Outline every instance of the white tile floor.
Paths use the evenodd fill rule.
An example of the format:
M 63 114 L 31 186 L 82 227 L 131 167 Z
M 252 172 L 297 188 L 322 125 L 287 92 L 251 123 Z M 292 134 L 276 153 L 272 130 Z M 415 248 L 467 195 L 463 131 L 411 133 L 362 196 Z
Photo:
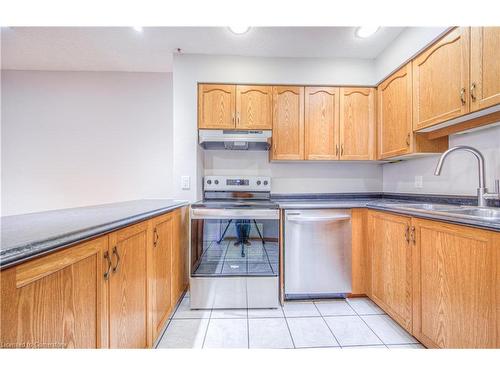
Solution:
M 284 308 L 251 310 L 242 309 L 228 310 L 189 310 L 189 295 L 187 295 L 179 305 L 157 347 L 162 348 L 334 348 L 357 349 L 368 348 L 413 349 L 424 348 L 421 344 L 405 331 L 368 298 L 357 298 L 344 300 L 299 302 L 286 302 Z

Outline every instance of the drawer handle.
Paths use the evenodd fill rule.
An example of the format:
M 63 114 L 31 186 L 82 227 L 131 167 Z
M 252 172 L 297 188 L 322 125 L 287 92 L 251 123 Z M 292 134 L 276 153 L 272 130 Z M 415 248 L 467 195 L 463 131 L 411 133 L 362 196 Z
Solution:
M 111 259 L 109 253 L 109 251 L 106 251 L 104 254 L 104 259 L 107 260 L 108 264 L 108 267 L 105 273 L 104 274 L 104 279 L 107 280 L 109 279 L 109 277 L 112 265 Z
M 313 217 L 303 216 L 305 217 L 297 216 L 287 216 L 287 220 L 291 222 L 299 222 L 297 223 L 304 222 L 329 222 L 342 221 L 349 220 L 352 218 L 351 217 L 347 215 L 341 215 L 343 216 L 338 215 L 340 216 L 325 216 Z
M 116 258 L 116 265 L 115 265 L 112 270 L 114 274 L 115 273 L 118 271 L 118 267 L 120 262 L 120 257 L 116 245 L 113 249 L 113 254 Z

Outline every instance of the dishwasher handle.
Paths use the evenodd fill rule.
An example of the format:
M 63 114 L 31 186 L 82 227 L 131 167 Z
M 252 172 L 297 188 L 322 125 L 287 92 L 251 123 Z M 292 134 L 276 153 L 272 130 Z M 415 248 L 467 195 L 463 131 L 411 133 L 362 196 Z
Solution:
M 350 220 L 352 216 L 348 215 L 344 215 L 324 216 L 311 216 L 291 215 L 287 215 L 287 221 L 301 223 L 324 222 L 332 222 Z

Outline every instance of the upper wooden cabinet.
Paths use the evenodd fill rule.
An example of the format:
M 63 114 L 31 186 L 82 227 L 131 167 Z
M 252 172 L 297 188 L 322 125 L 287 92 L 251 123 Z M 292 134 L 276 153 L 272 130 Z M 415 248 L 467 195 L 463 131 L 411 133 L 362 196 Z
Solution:
M 417 130 L 466 114 L 469 110 L 469 28 L 461 27 L 453 30 L 413 60 L 413 129 Z
M 411 62 L 389 77 L 378 86 L 378 151 L 380 159 L 411 153 L 412 129 L 412 81 Z
M 470 107 L 471 111 L 475 111 L 495 105 L 500 104 L 500 27 L 471 27 L 470 72 L 471 72 L 470 81 L 470 98 L 471 96 Z
M 305 160 L 338 160 L 339 156 L 339 88 L 331 87 L 305 87 Z
M 339 133 L 340 139 L 340 160 L 372 160 L 376 159 L 376 146 L 375 133 L 376 129 L 375 104 L 375 96 L 376 90 L 373 88 L 352 88 L 344 87 L 340 89 L 340 129 Z
M 272 129 L 272 86 L 252 86 L 236 85 L 236 128 L 241 129 L 270 130 Z
M 148 287 L 147 283 L 149 238 L 148 222 L 143 222 L 109 234 L 109 241 L 111 256 L 111 268 L 108 287 L 109 315 L 109 348 L 144 348 L 148 346 L 148 327 L 147 323 L 148 301 Z
M 413 299 L 413 334 L 429 348 L 500 348 L 500 233 L 421 219 L 411 219 L 414 230 L 413 279 L 414 294 Z
M 275 86 L 273 89 L 273 130 L 271 159 L 276 160 L 304 160 L 304 87 L 292 86 Z
M 403 216 L 374 211 L 370 211 L 368 217 L 368 228 L 369 250 L 371 254 L 371 273 L 372 277 L 371 290 L 371 298 L 402 326 L 411 332 L 412 326 L 412 256 L 410 240 L 410 232 L 411 218 Z
M 236 85 L 201 84 L 198 87 L 198 124 L 199 128 L 208 129 L 230 129 L 235 128 L 236 121 L 235 114 L 235 99 Z
M 198 127 L 201 129 L 246 129 L 263 130 L 272 129 L 272 86 L 255 86 L 237 85 L 213 84 L 198 84 Z
M 98 348 L 107 345 L 106 317 L 103 309 L 103 286 L 105 282 L 102 270 L 103 256 L 107 253 L 108 239 L 106 236 L 10 268 L 1 272 L 1 307 L 0 348 Z

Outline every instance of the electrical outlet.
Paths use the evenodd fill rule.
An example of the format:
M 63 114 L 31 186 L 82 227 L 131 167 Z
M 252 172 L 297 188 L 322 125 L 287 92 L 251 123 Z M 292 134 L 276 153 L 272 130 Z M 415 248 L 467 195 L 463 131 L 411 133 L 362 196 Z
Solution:
M 417 175 L 416 177 L 415 175 L 414 186 L 416 188 L 423 188 L 423 176 L 421 176 Z
M 184 190 L 189 190 L 190 188 L 190 176 L 181 176 L 181 188 Z

